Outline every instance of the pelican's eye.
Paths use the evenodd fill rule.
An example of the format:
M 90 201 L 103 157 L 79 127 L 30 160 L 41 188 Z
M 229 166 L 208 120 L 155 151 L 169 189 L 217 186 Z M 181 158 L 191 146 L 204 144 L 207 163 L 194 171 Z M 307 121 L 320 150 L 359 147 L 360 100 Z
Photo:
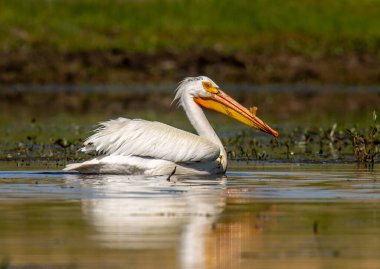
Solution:
M 206 81 L 202 82 L 202 85 L 204 89 L 208 92 L 215 94 L 217 94 L 219 92 L 218 88 L 214 87 L 210 82 L 204 82 Z

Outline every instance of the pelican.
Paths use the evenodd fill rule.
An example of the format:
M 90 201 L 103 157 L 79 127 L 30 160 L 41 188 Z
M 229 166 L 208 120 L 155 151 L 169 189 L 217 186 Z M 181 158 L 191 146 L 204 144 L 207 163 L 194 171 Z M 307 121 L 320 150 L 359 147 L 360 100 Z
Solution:
M 210 109 L 226 115 L 244 124 L 277 137 L 278 133 L 256 116 L 256 110 L 245 108 L 221 90 L 216 83 L 209 78 L 204 76 L 184 78 L 177 88 L 173 102 L 177 101 L 179 106 L 182 106 L 187 116 L 198 135 L 193 134 L 162 123 L 136 119 L 120 118 L 100 123 L 94 134 L 87 139 L 80 150 L 85 153 L 96 153 L 97 157 L 81 163 L 68 164 L 63 170 L 68 171 L 76 171 L 89 174 L 122 174 L 133 175 L 137 174 L 151 176 L 181 174 L 221 174 L 226 172 L 227 166 L 227 155 L 222 143 L 203 113 L 202 107 Z

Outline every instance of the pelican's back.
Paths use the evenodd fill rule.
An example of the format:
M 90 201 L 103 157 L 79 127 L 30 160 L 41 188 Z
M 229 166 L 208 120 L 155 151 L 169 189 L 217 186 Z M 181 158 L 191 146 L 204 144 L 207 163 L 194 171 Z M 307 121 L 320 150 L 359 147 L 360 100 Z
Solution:
M 82 151 L 87 153 L 95 151 L 100 154 L 111 155 L 149 157 L 155 159 L 161 159 L 176 162 L 206 162 L 215 160 L 219 157 L 220 151 L 219 147 L 207 139 L 196 135 L 170 126 L 159 122 L 154 122 L 138 119 L 117 118 L 117 119 L 100 123 L 98 128 L 93 135 L 88 138 L 85 142 Z

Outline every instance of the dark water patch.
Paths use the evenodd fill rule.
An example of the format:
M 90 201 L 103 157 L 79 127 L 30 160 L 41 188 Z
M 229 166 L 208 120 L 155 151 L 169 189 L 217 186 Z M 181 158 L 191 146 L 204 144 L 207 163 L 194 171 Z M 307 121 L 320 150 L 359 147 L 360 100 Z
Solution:
M 11 119 L 25 115 L 29 121 L 33 118 L 38 120 L 56 116 L 64 113 L 71 115 L 79 115 L 83 117 L 90 114 L 111 117 L 115 115 L 121 116 L 133 112 L 135 118 L 143 111 L 148 111 L 170 113 L 175 109 L 171 104 L 174 97 L 175 84 L 137 84 L 115 85 L 61 85 L 13 85 L 0 88 L 0 104 L 2 108 L 3 117 Z M 265 85 L 243 84 L 226 84 L 221 87 L 230 95 L 247 107 L 257 106 L 259 115 L 267 119 L 274 119 L 278 122 L 293 123 L 302 120 L 312 121 L 316 119 L 320 122 L 327 119 L 335 119 L 339 127 L 342 121 L 349 116 L 349 121 L 361 119 L 361 121 L 376 109 L 380 98 L 379 91 L 380 87 L 374 86 L 363 87 L 359 86 L 335 85 L 314 86 L 310 85 Z M 224 81 L 215 81 L 220 83 Z

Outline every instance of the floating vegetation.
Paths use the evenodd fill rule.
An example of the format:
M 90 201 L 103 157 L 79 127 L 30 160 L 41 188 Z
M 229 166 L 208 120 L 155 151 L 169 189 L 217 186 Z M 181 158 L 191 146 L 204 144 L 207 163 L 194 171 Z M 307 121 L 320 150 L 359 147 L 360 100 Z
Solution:
M 228 158 L 232 160 L 245 161 L 259 160 L 289 162 L 353 162 L 357 161 L 375 163 L 378 157 L 378 147 L 379 143 L 378 132 L 379 127 L 373 126 L 368 130 L 366 129 L 355 128 L 348 132 L 343 127 L 339 127 L 335 122 L 331 127 L 325 128 L 295 128 L 289 131 L 281 130 L 281 136 L 276 139 L 247 130 L 242 131 L 234 135 L 227 136 L 222 139 L 227 151 Z
M 379 129 L 379 125 L 376 123 L 377 119 L 377 115 L 376 111 L 373 111 L 373 124 L 368 128 L 364 130 L 359 130 L 356 128 L 347 129 L 347 133 L 349 134 L 357 161 L 360 163 L 364 163 L 374 165 L 375 159 L 379 152 L 378 145 L 380 144 Z
M 320 163 L 324 162 L 343 163 L 352 163 L 356 162 L 374 164 L 380 160 L 379 147 L 380 141 L 379 126 L 375 112 L 370 127 L 357 126 L 348 128 L 342 124 L 334 123 L 326 127 L 296 127 L 278 128 L 281 134 L 277 139 L 247 128 L 242 128 L 238 130 L 231 128 L 220 134 L 221 139 L 225 147 L 229 159 L 238 161 L 295 162 L 311 162 Z M 42 164 L 47 163 L 61 168 L 68 162 L 77 162 L 92 158 L 78 151 L 83 141 L 90 133 L 92 126 L 83 124 L 64 123 L 41 123 L 37 120 L 33 120 L 24 124 L 15 124 L 11 127 L 7 127 L 4 132 L 5 136 L 0 141 L 0 161 L 9 162 L 14 162 L 19 166 L 30 166 L 36 162 Z
M 67 162 L 75 160 L 83 160 L 89 157 L 81 155 L 77 152 L 78 147 L 83 141 L 81 137 L 81 132 L 86 133 L 86 131 L 81 129 L 76 125 L 61 125 L 41 124 L 34 119 L 29 122 L 9 127 L 5 130 L 5 135 L 0 142 L 0 161 L 13 163 L 18 167 L 26 167 L 38 164 L 38 166 L 54 166 L 59 167 L 64 166 Z

